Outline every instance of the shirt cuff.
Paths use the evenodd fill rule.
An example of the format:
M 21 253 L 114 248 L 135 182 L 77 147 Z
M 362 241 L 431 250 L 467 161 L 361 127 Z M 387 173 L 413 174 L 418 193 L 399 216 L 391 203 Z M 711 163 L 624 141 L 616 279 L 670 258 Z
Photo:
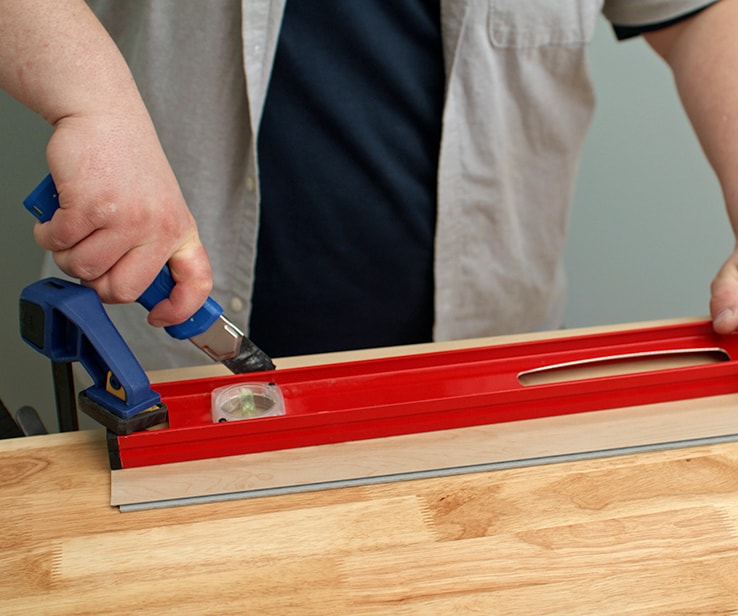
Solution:
M 618 40 L 623 40 L 639 36 L 644 33 L 652 32 L 678 23 L 699 13 L 716 2 L 716 0 L 700 8 L 667 20 L 654 23 L 631 25 L 621 25 L 614 23 L 612 24 L 613 30 Z

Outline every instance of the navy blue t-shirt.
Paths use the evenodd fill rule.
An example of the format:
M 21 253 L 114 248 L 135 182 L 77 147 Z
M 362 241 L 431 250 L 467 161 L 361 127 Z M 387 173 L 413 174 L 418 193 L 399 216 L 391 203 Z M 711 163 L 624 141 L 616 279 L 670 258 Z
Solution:
M 258 140 L 262 201 L 250 337 L 272 357 L 430 341 L 434 316 L 433 250 L 436 212 L 436 184 L 444 90 L 439 0 L 370 0 L 338 2 L 334 0 L 289 0 L 286 7 Z

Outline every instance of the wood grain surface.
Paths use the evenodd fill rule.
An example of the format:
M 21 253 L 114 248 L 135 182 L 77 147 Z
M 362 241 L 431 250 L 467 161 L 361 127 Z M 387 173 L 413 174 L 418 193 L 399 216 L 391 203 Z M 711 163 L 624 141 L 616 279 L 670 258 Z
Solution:
M 103 430 L 0 440 L 0 615 L 164 614 L 375 615 L 497 614 L 606 615 L 638 614 L 738 614 L 738 442 L 360 487 L 125 513 L 110 505 L 111 481 Z M 533 437 L 544 448 L 559 449 L 566 438 L 561 432 L 544 430 Z M 692 426 L 700 427 L 712 402 L 700 399 L 689 402 Z M 727 397 L 718 405 L 731 426 L 733 400 Z M 665 423 L 684 409 L 680 402 L 663 409 Z M 629 428 L 634 441 L 641 437 L 642 426 L 637 420 Z
M 0 521 L 3 533 L 0 555 L 0 614 L 357 614 L 738 614 L 738 443 L 441 478 L 123 514 L 109 506 L 110 475 L 102 430 L 10 440 L 0 443 Z

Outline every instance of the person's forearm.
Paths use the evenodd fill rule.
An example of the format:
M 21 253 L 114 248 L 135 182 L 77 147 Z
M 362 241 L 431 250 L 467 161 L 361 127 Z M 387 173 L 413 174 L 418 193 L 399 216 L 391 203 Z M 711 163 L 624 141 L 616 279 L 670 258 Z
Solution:
M 46 150 L 48 166 L 58 189 L 60 207 L 50 221 L 33 227 L 37 243 L 53 253 L 54 260 L 64 272 L 92 286 L 105 302 L 129 302 L 135 300 L 151 282 L 164 263 L 168 262 L 176 284 L 170 296 L 150 311 L 150 323 L 164 326 L 183 322 L 203 304 L 213 283 L 209 263 L 192 218 L 125 60 L 102 25 L 82 0 L 0 0 L 0 87 L 45 118 L 55 128 Z
M 130 113 L 131 104 L 142 105 L 138 99 L 138 92 L 124 59 L 102 25 L 83 0 L 0 0 L 0 87 L 24 104 L 38 113 L 53 125 L 61 118 L 81 113 L 90 113 L 110 106 L 126 105 Z
M 688 20 L 674 27 L 647 35 L 647 40 L 671 67 L 682 102 L 708 159 L 716 173 L 724 192 L 725 201 L 734 231 L 738 234 L 738 35 L 738 3 L 734 0 L 722 0 Z
M 707 157 L 717 175 L 723 192 L 727 213 L 737 240 L 730 254 L 711 283 L 710 311 L 715 329 L 718 333 L 727 334 L 738 331 L 738 36 L 738 0 L 721 0 L 689 19 L 670 27 L 645 35 L 648 42 L 666 61 L 672 69 L 682 102 Z

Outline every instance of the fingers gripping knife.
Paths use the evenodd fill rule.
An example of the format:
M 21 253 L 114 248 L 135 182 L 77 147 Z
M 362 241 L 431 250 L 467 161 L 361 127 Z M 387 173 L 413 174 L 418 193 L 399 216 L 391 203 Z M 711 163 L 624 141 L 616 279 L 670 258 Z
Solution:
M 250 340 L 243 333 L 237 326 L 224 316 L 222 307 L 210 297 L 205 304 L 191 317 L 183 323 L 165 328 L 168 334 L 177 339 L 188 339 L 214 360 L 222 363 L 235 374 L 275 369 L 274 365 L 270 358 Z M 41 222 L 49 221 L 59 207 L 58 194 L 51 175 L 47 176 L 22 203 Z M 165 266 L 145 292 L 136 300 L 149 311 L 161 301 L 169 296 L 174 284 L 169 268 Z

